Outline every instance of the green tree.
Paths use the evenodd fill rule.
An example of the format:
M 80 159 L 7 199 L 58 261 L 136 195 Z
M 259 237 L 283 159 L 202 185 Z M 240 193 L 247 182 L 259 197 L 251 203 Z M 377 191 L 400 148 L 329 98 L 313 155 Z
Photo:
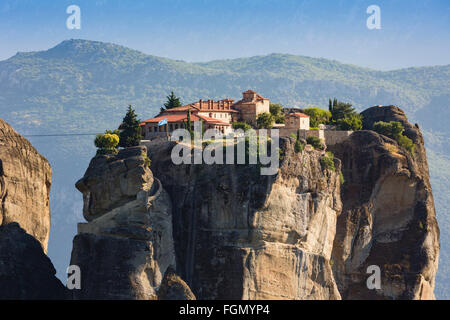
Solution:
M 120 138 L 119 142 L 119 146 L 125 148 L 139 145 L 140 141 L 142 138 L 141 132 L 140 123 L 134 110 L 130 104 L 127 111 L 122 123 L 119 128 L 120 132 L 119 138 Z
M 179 98 L 175 96 L 174 92 L 172 90 L 170 95 L 165 98 L 167 98 L 167 102 L 163 104 L 165 108 L 161 108 L 161 111 L 163 111 L 167 109 L 170 109 L 182 106 L 182 105 Z
M 117 153 L 117 146 L 119 143 L 119 136 L 116 134 L 108 133 L 108 131 L 107 130 L 105 134 L 97 134 L 94 143 L 97 148 L 98 148 L 97 153 L 97 155 L 102 154 L 113 154 Z
M 188 107 L 187 114 L 187 118 L 185 122 L 184 123 L 186 129 L 190 134 L 192 139 L 194 136 L 194 131 L 192 130 L 191 115 L 190 107 Z M 203 125 L 202 128 L 203 130 Z
M 114 129 L 116 130 L 107 130 L 106 129 L 105 134 L 116 134 L 119 138 L 120 136 L 120 130 L 118 129 Z
M 412 140 L 403 134 L 404 130 L 403 126 L 400 121 L 395 121 L 387 122 L 379 121 L 374 124 L 373 130 L 381 134 L 396 140 L 399 145 L 404 148 L 412 154 L 414 150 L 414 144 Z
M 338 130 L 353 131 L 357 131 L 362 129 L 362 116 L 358 114 L 351 114 L 344 118 L 342 118 L 336 121 L 336 125 Z
M 308 144 L 310 144 L 313 148 L 318 149 L 324 149 L 324 146 L 319 138 L 315 136 L 310 136 L 306 139 Z
M 265 112 L 258 115 L 257 120 L 257 127 L 260 129 L 264 128 L 265 129 L 269 129 L 273 127 L 274 119 L 273 115 L 270 113 Z
M 329 107 L 331 106 L 331 123 L 335 123 L 340 119 L 348 118 L 352 115 L 356 115 L 358 114 L 352 106 L 352 104 L 346 103 L 339 101 L 335 98 L 334 98 L 333 102 Z M 331 103 L 331 98 L 330 101 Z
M 232 125 L 233 129 L 241 129 L 245 131 L 247 131 L 253 128 L 252 127 L 252 126 L 247 123 L 243 122 L 233 122 Z
M 270 103 L 270 104 L 269 108 L 270 112 L 274 118 L 275 122 L 276 123 L 280 124 L 285 123 L 285 117 L 283 111 L 283 106 L 280 104 L 274 103 Z
M 389 137 L 396 140 L 403 134 L 404 128 L 400 122 L 399 121 L 395 121 L 387 122 L 379 121 L 379 122 L 374 123 L 373 130 L 379 133 Z
M 311 107 L 304 110 L 304 113 L 310 116 L 310 126 L 314 128 L 316 128 L 321 124 L 327 124 L 329 121 L 331 117 L 331 112 L 326 110 L 321 109 L 317 107 Z

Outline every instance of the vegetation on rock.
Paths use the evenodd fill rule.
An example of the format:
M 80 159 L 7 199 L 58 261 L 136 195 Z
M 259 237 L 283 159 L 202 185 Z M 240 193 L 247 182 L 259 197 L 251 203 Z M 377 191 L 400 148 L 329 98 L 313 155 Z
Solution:
M 134 110 L 130 104 L 127 111 L 127 112 L 120 127 L 119 128 L 120 132 L 119 139 L 120 137 L 119 146 L 125 148 L 139 145 L 140 141 L 142 140 L 142 136 L 141 132 L 140 123 Z
M 252 126 L 245 122 L 232 122 L 232 125 L 233 129 L 241 129 L 245 131 L 252 129 Z
M 274 116 L 270 113 L 265 112 L 260 114 L 259 114 L 257 118 L 257 125 L 258 129 L 270 129 L 273 127 L 273 123 L 275 122 Z
M 333 100 L 329 99 L 329 111 L 331 115 L 330 123 L 336 125 L 337 130 L 348 130 L 357 131 L 362 129 L 362 116 L 357 112 L 355 110 L 350 103 L 346 103 L 339 101 L 335 98 Z
M 286 123 L 285 122 L 285 117 L 283 111 L 283 107 L 281 104 L 275 103 L 270 103 L 269 109 L 270 107 L 270 112 L 274 118 L 275 123 L 280 124 Z
M 324 149 L 324 146 L 322 142 L 319 137 L 313 136 L 309 136 L 306 140 L 308 144 L 309 144 L 314 147 L 312 148 L 319 149 Z
M 414 145 L 413 141 L 409 138 L 407 136 L 403 135 L 404 129 L 403 125 L 398 121 L 393 121 L 387 122 L 379 121 L 374 124 L 373 130 L 379 133 L 396 140 L 399 145 L 408 151 L 413 155 L 414 149 Z
M 119 143 L 119 136 L 116 134 L 110 133 L 107 133 L 103 134 L 98 134 L 95 139 L 94 143 L 97 148 L 98 148 L 97 153 L 97 155 L 104 154 L 114 154 L 118 153 L 117 146 Z
M 304 113 L 310 117 L 310 126 L 313 128 L 318 128 L 319 124 L 328 124 L 330 120 L 331 116 L 331 112 L 317 107 L 311 107 L 304 110 Z
M 326 152 L 326 154 L 320 159 L 320 163 L 322 167 L 322 169 L 326 169 L 328 170 L 335 171 L 336 169 L 334 163 L 334 154 L 331 152 Z

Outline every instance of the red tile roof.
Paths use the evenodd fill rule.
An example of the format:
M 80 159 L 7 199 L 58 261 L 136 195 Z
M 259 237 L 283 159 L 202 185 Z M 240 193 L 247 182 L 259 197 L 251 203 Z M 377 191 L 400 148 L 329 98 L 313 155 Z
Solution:
M 232 99 L 229 99 L 230 103 L 230 108 L 226 108 L 228 107 L 223 108 L 218 106 L 218 101 L 214 101 L 213 103 L 213 107 L 212 109 L 208 109 L 208 102 L 203 100 L 202 104 L 202 108 L 200 108 L 200 102 L 196 102 L 196 103 L 179 107 L 164 110 L 163 112 L 171 113 L 180 112 L 186 112 L 190 108 L 194 113 L 194 111 L 207 112 L 223 112 L 236 113 L 240 112 L 234 109 L 231 109 L 231 105 Z M 227 100 L 222 100 L 225 101 Z
M 140 125 L 142 126 L 146 124 L 147 123 L 157 123 L 162 120 L 166 118 L 168 123 L 180 122 L 187 121 L 187 115 L 185 114 L 175 114 L 173 115 L 164 115 L 158 116 L 154 118 L 143 121 Z M 219 120 L 212 118 L 204 116 L 193 114 L 191 114 L 191 121 L 194 122 L 202 120 L 206 122 L 208 124 L 214 124 L 226 126 L 230 126 L 231 124 L 223 122 Z
M 288 117 L 293 116 L 298 117 L 309 118 L 309 116 L 303 113 L 298 112 L 296 113 L 292 113 L 288 114 Z

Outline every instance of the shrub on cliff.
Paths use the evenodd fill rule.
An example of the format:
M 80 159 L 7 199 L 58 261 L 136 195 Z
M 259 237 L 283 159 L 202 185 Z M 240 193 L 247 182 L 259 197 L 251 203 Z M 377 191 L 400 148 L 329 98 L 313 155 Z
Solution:
M 130 104 L 127 111 L 122 123 L 119 128 L 120 132 L 119 138 L 120 138 L 119 146 L 125 148 L 139 145 L 142 138 L 140 125 L 140 121 L 137 118 L 137 116 Z
M 387 122 L 379 121 L 374 124 L 373 130 L 381 134 L 396 140 L 399 145 L 408 151 L 412 154 L 414 150 L 414 145 L 411 139 L 404 135 L 403 136 L 404 128 L 400 121 L 395 121 Z
M 324 147 L 324 146 L 319 138 L 315 136 L 311 136 L 306 139 L 307 143 L 314 147 L 312 148 L 319 149 L 323 149 Z
M 294 149 L 296 153 L 300 153 L 303 152 L 304 148 L 304 144 L 299 140 L 296 140 L 294 147 Z
M 322 169 L 329 169 L 327 170 L 335 171 L 334 158 L 334 154 L 330 152 L 327 152 L 320 160 L 320 162 Z
M 335 98 L 332 102 L 331 98 L 329 101 L 329 110 L 331 114 L 331 118 L 329 123 L 336 125 L 338 130 L 348 130 L 357 131 L 362 129 L 362 116 L 353 108 L 351 104 L 339 101 Z
M 104 133 L 106 134 L 98 134 L 95 139 L 94 143 L 97 148 L 98 148 L 97 153 L 97 155 L 102 154 L 116 154 L 117 152 L 117 146 L 119 143 L 119 136 L 116 134 L 108 133 Z
M 351 131 L 357 131 L 362 129 L 362 116 L 358 114 L 352 114 L 345 118 L 340 119 L 336 121 L 336 126 L 338 130 Z

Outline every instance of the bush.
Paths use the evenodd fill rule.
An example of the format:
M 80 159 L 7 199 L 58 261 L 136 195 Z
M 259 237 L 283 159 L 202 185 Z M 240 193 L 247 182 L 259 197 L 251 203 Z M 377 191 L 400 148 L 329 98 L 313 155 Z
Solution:
M 232 125 L 233 129 L 241 129 L 245 131 L 247 131 L 253 128 L 252 127 L 252 126 L 247 123 L 243 122 L 233 122 Z
M 312 128 L 316 128 L 318 129 L 319 124 L 327 124 L 329 121 L 331 117 L 331 112 L 326 110 L 321 109 L 317 107 L 312 107 L 304 110 L 304 113 L 308 115 L 310 118 L 310 125 Z
M 405 149 L 411 153 L 409 154 L 413 154 L 414 150 L 414 145 L 413 141 L 409 138 L 403 135 L 399 136 L 397 142 L 398 140 L 399 145 Z
M 387 122 L 379 121 L 379 122 L 374 123 L 373 130 L 381 134 L 389 137 L 396 140 L 403 134 L 404 128 L 400 122 L 399 121 L 395 121 Z
M 296 153 L 300 153 L 303 152 L 304 148 L 304 144 L 302 143 L 298 140 L 296 140 L 294 147 L 294 149 Z
M 407 136 L 403 135 L 404 129 L 403 125 L 399 121 L 395 121 L 387 122 L 379 121 L 374 124 L 373 130 L 381 134 L 396 140 L 399 145 L 400 146 L 408 151 L 413 155 L 414 149 L 414 145 L 413 141 L 409 138 Z
M 323 156 L 320 160 L 320 162 L 322 169 L 327 169 L 335 172 L 334 157 L 333 153 L 329 152 L 327 152 L 325 156 Z
M 353 114 L 345 118 L 342 118 L 336 121 L 336 125 L 338 130 L 353 131 L 357 131 L 362 129 L 362 116 L 361 116 L 357 114 Z
M 314 147 L 312 148 L 319 149 L 324 149 L 324 146 L 319 138 L 315 136 L 309 136 L 306 140 L 308 141 L 306 142 Z
M 273 115 L 269 113 L 265 112 L 258 115 L 257 120 L 257 127 L 260 129 L 270 129 L 273 127 L 274 119 Z
M 280 124 L 286 123 L 285 122 L 285 117 L 283 111 L 282 112 L 283 106 L 280 104 L 274 103 L 270 103 L 270 104 L 269 108 L 270 112 L 274 118 L 275 123 Z
M 98 148 L 97 153 L 98 154 L 113 154 L 117 153 L 117 148 L 116 148 L 119 143 L 119 136 L 116 134 L 104 133 L 106 134 L 98 134 L 95 139 L 94 143 L 97 148 Z
M 342 172 L 339 172 L 340 183 L 341 185 L 345 183 L 343 182 L 345 182 L 344 177 Z

